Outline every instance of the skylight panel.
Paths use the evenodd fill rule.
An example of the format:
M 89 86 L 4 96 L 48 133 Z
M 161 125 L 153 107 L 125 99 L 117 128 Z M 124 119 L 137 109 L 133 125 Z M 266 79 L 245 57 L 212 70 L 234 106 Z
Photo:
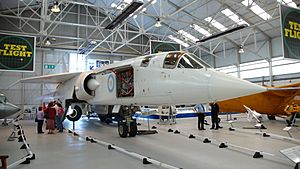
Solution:
M 122 0 L 125 2 L 123 3 L 129 4 L 134 0 Z
M 213 26 L 222 31 L 224 31 L 228 29 L 229 28 L 227 28 L 223 25 L 214 19 L 211 18 L 213 17 L 208 17 L 204 19 L 205 21 L 210 22 Z
M 154 0 L 150 3 L 153 4 L 154 4 L 158 1 L 156 0 Z M 151 0 L 147 0 L 149 1 Z
M 190 45 L 179 39 L 171 35 L 169 35 L 168 38 L 170 38 L 172 40 L 185 47 L 189 47 Z
M 292 0 L 276 0 L 282 4 L 287 4 L 287 5 L 292 7 L 297 8 L 296 2 L 295 4 Z
M 265 20 L 267 20 L 271 18 L 271 16 L 259 6 L 254 2 L 252 1 L 254 0 L 245 0 L 241 2 L 242 4 L 246 6 L 250 6 L 251 4 L 250 10 L 260 17 Z
M 192 24 L 194 25 L 190 25 L 190 26 L 200 33 L 207 37 L 211 36 L 212 34 L 207 31 L 196 24 Z
M 249 26 L 249 24 L 245 21 L 243 19 L 239 18 L 239 16 L 234 13 L 229 9 L 228 8 L 221 11 L 221 12 L 228 17 L 233 21 L 239 25 L 241 25 L 245 24 Z
M 183 30 L 179 30 L 178 32 L 186 38 L 187 38 L 192 41 L 195 42 L 199 41 L 200 40 L 187 32 Z

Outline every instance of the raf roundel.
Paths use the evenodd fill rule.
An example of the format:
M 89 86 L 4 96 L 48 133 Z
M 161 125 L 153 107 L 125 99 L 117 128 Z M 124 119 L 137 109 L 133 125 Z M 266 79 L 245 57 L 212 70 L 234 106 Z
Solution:
M 114 88 L 114 82 L 115 84 L 114 79 L 114 78 L 112 74 L 110 74 L 107 81 L 107 87 L 109 92 L 113 92 Z

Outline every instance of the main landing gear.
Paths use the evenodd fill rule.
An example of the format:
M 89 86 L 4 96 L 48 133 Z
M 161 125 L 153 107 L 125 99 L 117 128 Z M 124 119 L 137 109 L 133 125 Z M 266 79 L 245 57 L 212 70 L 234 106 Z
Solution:
M 137 126 L 136 119 L 133 119 L 132 117 L 134 114 L 139 108 L 134 106 L 122 106 L 120 110 L 120 119 L 118 122 L 118 130 L 119 136 L 124 138 L 128 136 L 131 137 L 135 137 L 137 134 Z

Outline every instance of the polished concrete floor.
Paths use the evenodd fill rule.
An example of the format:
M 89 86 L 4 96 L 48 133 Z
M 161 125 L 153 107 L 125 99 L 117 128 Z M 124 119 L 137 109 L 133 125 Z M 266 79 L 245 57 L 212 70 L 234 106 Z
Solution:
M 197 121 L 196 118 L 178 119 L 176 124 L 170 125 L 157 124 L 157 120 L 150 120 L 150 127 L 155 126 L 157 127 L 158 134 L 150 135 L 141 135 L 131 138 L 121 138 L 118 136 L 116 124 L 109 125 L 102 123 L 97 119 L 93 119 L 83 118 L 79 121 L 75 123 L 75 130 L 81 137 L 75 136 L 67 132 L 52 134 L 37 134 L 35 123 L 31 120 L 24 120 L 20 122 L 24 129 L 27 141 L 37 158 L 29 164 L 23 164 L 13 168 L 24 169 L 45 169 L 62 168 L 66 169 L 83 168 L 120 169 L 118 168 L 131 169 L 163 168 L 152 164 L 144 165 L 140 160 L 114 150 L 110 150 L 105 146 L 85 141 L 86 136 L 110 143 L 125 149 L 178 168 L 189 169 L 206 169 L 210 168 L 219 169 L 254 169 L 293 169 L 295 164 L 278 151 L 299 145 L 298 140 L 292 141 L 271 137 L 263 137 L 261 132 L 257 129 L 241 129 L 246 126 L 250 127 L 255 124 L 247 122 L 244 114 L 232 116 L 237 117 L 237 121 L 232 124 L 238 130 L 234 131 L 229 131 L 230 124 L 226 120 L 226 116 L 223 116 L 221 123 L 224 129 L 214 130 L 210 130 L 208 125 L 205 131 L 199 131 L 196 126 Z M 11 164 L 28 153 L 20 148 L 22 144 L 17 139 L 14 141 L 6 141 L 13 130 L 13 124 L 7 126 L 0 126 L 0 155 L 6 154 L 10 156 L 7 164 Z M 263 123 L 267 128 L 263 132 L 289 137 L 288 133 L 282 130 L 285 126 L 284 120 L 269 121 L 267 120 Z M 299 128 L 293 128 L 290 133 L 296 139 L 300 139 Z M 255 151 L 259 151 L 265 157 L 256 159 L 252 157 Z M 141 120 L 137 121 L 142 124 L 138 129 L 147 129 L 147 121 Z M 65 122 L 65 128 L 72 129 L 72 123 Z M 174 132 L 168 132 L 169 129 L 178 130 L 181 134 L 174 134 Z M 222 142 L 229 146 L 226 148 L 218 148 Z M 204 138 L 208 138 L 213 142 L 209 143 L 203 143 Z M 187 137 L 192 134 L 197 138 L 191 139 Z M 208 123 L 211 118 L 207 117 Z

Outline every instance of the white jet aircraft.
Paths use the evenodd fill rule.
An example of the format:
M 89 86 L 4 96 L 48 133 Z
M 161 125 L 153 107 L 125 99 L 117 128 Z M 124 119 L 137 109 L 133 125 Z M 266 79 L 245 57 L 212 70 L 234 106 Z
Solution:
M 67 112 L 69 105 L 73 109 L 72 113 L 66 116 L 69 120 L 74 121 L 78 120 L 82 114 L 89 105 L 118 105 L 120 119 L 118 123 L 118 129 L 120 137 L 135 136 L 137 133 L 137 127 L 136 122 L 132 117 L 135 111 L 142 105 L 178 105 L 204 103 L 228 99 L 266 91 L 266 88 L 217 71 L 213 69 L 201 59 L 193 54 L 180 51 L 173 51 L 143 56 L 119 62 L 88 72 L 66 73 L 33 77 L 22 79 L 18 82 L 35 83 L 56 83 L 58 84 L 56 93 L 64 103 Z

